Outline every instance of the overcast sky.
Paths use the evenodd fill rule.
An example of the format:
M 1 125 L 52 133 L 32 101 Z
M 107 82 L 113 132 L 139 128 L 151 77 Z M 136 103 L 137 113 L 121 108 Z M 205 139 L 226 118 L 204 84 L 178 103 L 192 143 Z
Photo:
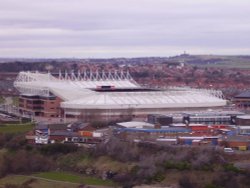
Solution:
M 155 56 L 167 56 L 176 55 L 185 52 L 192 54 L 246 54 L 250 55 L 250 0 L 0 0 L 0 57 L 36 57 L 40 58 L 67 57 L 89 58 Z

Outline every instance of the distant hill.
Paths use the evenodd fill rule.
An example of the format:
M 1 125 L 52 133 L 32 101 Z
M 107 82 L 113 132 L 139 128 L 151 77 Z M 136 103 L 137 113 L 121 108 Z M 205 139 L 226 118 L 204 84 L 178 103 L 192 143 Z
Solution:
M 170 61 L 185 62 L 183 63 L 199 66 L 209 67 L 228 68 L 241 68 L 245 69 L 245 68 L 249 69 L 250 67 L 250 56 L 230 56 L 210 55 L 192 55 L 184 54 L 179 56 L 169 57 Z
M 98 59 L 76 59 L 72 58 L 72 59 L 67 58 L 55 59 L 35 59 L 13 58 L 0 58 L 0 72 L 10 72 L 29 71 L 33 71 L 37 70 L 39 71 L 56 70 L 69 68 L 73 69 L 77 67 L 76 65 L 83 64 L 94 64 L 96 63 L 101 64 L 105 64 L 107 63 L 120 65 L 139 64 L 161 63 L 173 65 L 171 64 L 177 64 L 181 63 L 198 66 L 207 67 L 230 68 L 235 68 L 250 69 L 250 56 L 231 56 L 209 55 L 197 55 L 181 54 L 181 55 L 170 57 L 150 57 L 128 58 L 120 58 Z

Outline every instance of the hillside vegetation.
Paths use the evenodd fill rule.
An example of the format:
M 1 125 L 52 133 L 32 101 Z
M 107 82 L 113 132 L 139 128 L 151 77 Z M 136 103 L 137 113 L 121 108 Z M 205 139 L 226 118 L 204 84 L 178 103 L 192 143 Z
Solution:
M 151 185 L 156 184 L 163 186 L 177 185 L 182 188 L 192 187 L 193 188 L 225 188 L 247 188 L 250 182 L 250 171 L 241 169 L 234 166 L 234 162 L 248 159 L 250 154 L 246 153 L 238 156 L 238 154 L 226 155 L 220 150 L 212 147 L 184 147 L 157 145 L 148 143 L 137 143 L 123 142 L 116 138 L 112 138 L 108 143 L 99 145 L 95 148 L 89 149 L 70 144 L 56 144 L 35 146 L 27 144 L 23 136 L 19 134 L 5 133 L 0 133 L 0 178 L 0 184 L 7 188 L 9 183 L 13 187 L 14 182 L 8 182 L 7 179 L 13 175 L 26 175 L 28 179 L 22 180 L 22 184 L 27 184 L 31 187 L 38 187 L 37 182 L 42 178 L 46 180 L 61 181 L 69 182 L 79 184 L 85 184 L 107 186 L 113 187 L 119 185 L 126 187 L 132 187 L 136 185 L 147 184 Z

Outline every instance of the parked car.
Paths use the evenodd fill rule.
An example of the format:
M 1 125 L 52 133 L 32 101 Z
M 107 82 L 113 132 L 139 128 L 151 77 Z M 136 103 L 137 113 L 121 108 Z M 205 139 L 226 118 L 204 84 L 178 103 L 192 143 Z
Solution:
M 227 153 L 233 153 L 235 151 L 231 148 L 224 148 L 224 152 Z

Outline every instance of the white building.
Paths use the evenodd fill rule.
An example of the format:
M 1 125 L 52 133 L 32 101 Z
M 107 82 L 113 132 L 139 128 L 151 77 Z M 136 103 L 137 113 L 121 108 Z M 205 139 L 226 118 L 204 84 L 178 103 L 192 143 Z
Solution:
M 76 116 L 79 118 L 85 118 L 96 115 L 107 118 L 118 118 L 128 116 L 143 116 L 150 113 L 159 113 L 173 111 L 219 108 L 226 105 L 226 100 L 223 99 L 221 91 L 184 88 L 171 88 L 163 90 L 159 90 L 143 88 L 137 83 L 133 79 L 128 72 L 107 72 L 109 73 L 101 72 L 87 72 L 74 74 L 65 72 L 64 74 L 60 73 L 58 77 L 53 76 L 49 73 L 29 72 L 20 72 L 14 84 L 15 87 L 20 91 L 21 95 L 32 96 L 37 96 L 48 97 L 52 95 L 61 99 L 60 108 L 63 109 L 65 116 Z

